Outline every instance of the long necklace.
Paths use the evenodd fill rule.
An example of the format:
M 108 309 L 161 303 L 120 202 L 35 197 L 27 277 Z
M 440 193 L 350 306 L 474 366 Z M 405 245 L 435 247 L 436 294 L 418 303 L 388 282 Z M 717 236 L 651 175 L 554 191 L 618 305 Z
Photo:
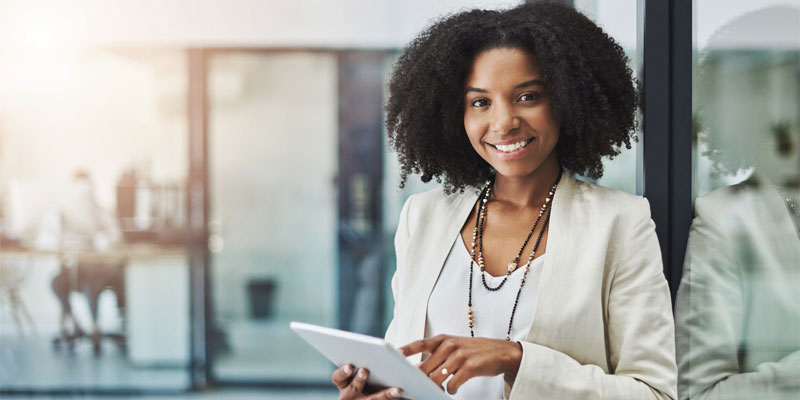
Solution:
M 493 182 L 491 179 L 487 181 L 479 197 L 480 207 L 476 222 L 471 245 L 469 272 L 468 313 L 468 320 L 471 337 L 474 337 L 474 319 L 472 307 L 472 293 L 473 269 L 477 240 L 478 248 L 478 263 L 480 267 L 482 280 L 484 287 L 492 292 L 498 290 L 505 284 L 512 272 L 516 270 L 519 259 L 541 218 L 546 213 L 545 219 L 527 263 L 516 296 L 509 323 L 506 339 L 510 341 L 510 335 L 514 317 L 522 289 L 544 232 L 549 222 L 550 213 L 548 207 L 552 202 L 561 174 L 561 173 L 550 190 L 544 204 L 540 210 L 532 228 L 525 240 L 517 256 L 508 265 L 506 275 L 503 280 L 498 286 L 493 288 L 487 285 L 485 278 L 485 267 L 482 252 L 482 240 L 486 214 L 486 207 Z
M 558 183 L 554 184 L 545 200 L 531 229 L 527 235 L 518 253 L 514 259 L 507 264 L 506 277 L 495 287 L 490 287 L 487 283 L 485 277 L 485 265 L 483 255 L 483 244 L 482 240 L 488 199 L 491 192 L 492 180 L 488 180 L 484 195 L 481 201 L 480 211 L 476 223 L 476 227 L 472 237 L 477 237 L 478 251 L 478 264 L 482 273 L 482 284 L 487 290 L 496 291 L 503 287 L 509 277 L 517 268 L 521 255 L 540 221 L 542 216 L 546 211 L 551 201 Z M 472 247 L 472 257 L 474 258 L 475 245 L 473 242 Z

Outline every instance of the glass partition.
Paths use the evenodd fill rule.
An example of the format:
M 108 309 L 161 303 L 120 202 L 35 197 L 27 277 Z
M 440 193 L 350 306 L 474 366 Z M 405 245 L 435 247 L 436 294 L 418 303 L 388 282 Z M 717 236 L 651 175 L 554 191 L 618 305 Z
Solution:
M 574 0 L 574 7 L 586 15 L 598 25 L 621 46 L 629 59 L 629 68 L 633 71 L 632 75 L 636 79 L 640 67 L 639 63 L 641 50 L 637 42 L 637 2 L 630 0 Z M 586 178 L 582 179 L 605 186 L 634 194 L 643 195 L 642 179 L 643 173 L 643 162 L 642 153 L 643 135 L 641 130 L 637 129 L 638 142 L 631 142 L 631 149 L 621 148 L 619 155 L 612 159 L 603 159 L 604 175 L 596 181 Z
M 218 380 L 327 381 L 331 370 L 329 362 L 295 335 L 287 325 L 294 320 L 329 326 L 337 326 L 337 186 L 337 57 L 332 52 L 227 52 L 211 54 L 208 67 L 209 97 L 209 165 L 211 202 L 210 223 L 211 277 L 216 340 L 213 344 L 213 374 Z
M 731 399 L 787 399 L 800 397 L 800 209 L 800 157 L 797 152 L 800 136 L 800 4 L 763 1 L 734 2 L 698 1 L 694 3 L 696 24 L 694 28 L 695 54 L 693 89 L 693 186 L 695 215 L 689 237 L 682 280 L 675 303 L 680 398 Z

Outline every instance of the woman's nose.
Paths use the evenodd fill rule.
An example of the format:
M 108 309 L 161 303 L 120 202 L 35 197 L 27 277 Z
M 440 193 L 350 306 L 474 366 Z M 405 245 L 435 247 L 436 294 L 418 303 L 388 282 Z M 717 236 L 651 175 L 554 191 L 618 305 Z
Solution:
M 499 133 L 504 134 L 508 133 L 513 130 L 519 128 L 520 124 L 519 118 L 515 114 L 512 105 L 498 104 L 494 108 L 494 112 L 492 116 L 491 129 Z

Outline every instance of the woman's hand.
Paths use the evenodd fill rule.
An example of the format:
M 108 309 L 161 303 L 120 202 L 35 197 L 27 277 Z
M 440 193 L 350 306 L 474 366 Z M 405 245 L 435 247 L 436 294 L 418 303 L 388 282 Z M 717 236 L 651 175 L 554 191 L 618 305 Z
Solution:
M 447 393 L 455 394 L 459 387 L 470 378 L 478 376 L 494 376 L 504 373 L 507 381 L 512 382 L 518 371 L 522 356 L 522 349 L 520 343 L 496 339 L 463 337 L 444 335 L 439 335 L 434 337 L 428 338 L 410 343 L 398 349 L 407 357 L 419 353 L 428 353 L 432 354 L 418 366 L 424 372 L 440 387 L 450 374 L 454 377 L 447 383 Z
M 402 391 L 400 388 L 393 387 L 369 394 L 364 393 L 365 386 L 369 373 L 364 367 L 357 370 L 351 365 L 346 364 L 338 368 L 332 373 L 331 378 L 332 382 L 336 385 L 339 390 L 339 400 L 346 400 L 356 399 L 363 400 L 379 400 L 400 398 Z

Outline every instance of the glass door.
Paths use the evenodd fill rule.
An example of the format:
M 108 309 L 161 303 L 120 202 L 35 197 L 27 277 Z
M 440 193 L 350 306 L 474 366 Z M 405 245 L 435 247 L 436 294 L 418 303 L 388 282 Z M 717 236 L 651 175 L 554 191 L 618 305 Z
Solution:
M 294 320 L 329 326 L 337 325 L 337 232 L 336 183 L 337 161 L 337 62 L 334 52 L 292 52 L 231 52 L 211 53 L 208 66 L 209 98 L 209 152 L 211 284 L 214 321 L 211 349 L 213 360 L 212 374 L 216 380 L 290 382 L 327 381 L 331 370 L 329 362 L 289 330 L 289 322 Z

